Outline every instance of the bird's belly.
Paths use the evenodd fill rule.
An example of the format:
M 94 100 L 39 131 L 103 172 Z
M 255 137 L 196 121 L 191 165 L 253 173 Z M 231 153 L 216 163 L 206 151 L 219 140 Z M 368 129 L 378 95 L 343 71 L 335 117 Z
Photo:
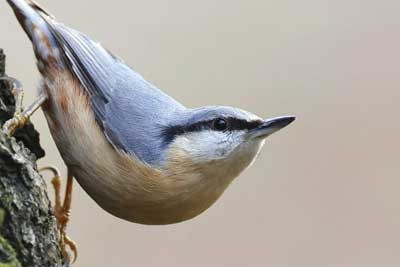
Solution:
M 194 183 L 190 188 L 184 185 L 176 186 L 175 180 L 193 180 L 190 173 L 174 177 L 173 173 L 165 177 L 163 171 L 154 169 L 115 149 L 108 141 L 96 122 L 89 100 L 82 88 L 71 79 L 64 78 L 60 74 L 61 78 L 56 82 L 45 81 L 43 88 L 49 96 L 49 100 L 43 108 L 52 135 L 62 157 L 71 172 L 86 192 L 104 209 L 116 216 L 129 221 L 145 224 L 166 224 L 175 223 L 190 219 L 201 213 L 214 203 L 229 184 L 207 185 L 200 183 Z

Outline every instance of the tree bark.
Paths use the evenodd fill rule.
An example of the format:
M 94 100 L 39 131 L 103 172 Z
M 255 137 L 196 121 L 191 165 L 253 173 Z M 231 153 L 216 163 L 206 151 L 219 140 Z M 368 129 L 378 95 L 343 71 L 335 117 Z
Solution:
M 32 124 L 28 123 L 25 127 L 17 131 L 13 137 L 5 136 L 0 130 L 0 267 L 30 267 L 34 266 L 43 267 L 55 267 L 62 266 L 63 259 L 58 240 L 57 226 L 55 218 L 52 213 L 50 202 L 47 193 L 46 185 L 43 179 L 39 174 L 37 169 L 36 160 L 44 156 L 44 152 L 39 143 L 39 135 L 35 130 Z M 15 100 L 7 82 L 0 80 L 0 125 L 12 117 L 15 110 Z M 5 76 L 5 56 L 0 48 L 0 77 Z

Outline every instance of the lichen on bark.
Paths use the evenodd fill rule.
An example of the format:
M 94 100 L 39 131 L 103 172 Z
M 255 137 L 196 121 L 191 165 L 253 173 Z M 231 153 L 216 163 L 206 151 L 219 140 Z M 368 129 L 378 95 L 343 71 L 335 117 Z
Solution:
M 13 137 L 9 137 L 0 132 L 0 251 L 0 267 L 7 266 L 52 267 L 62 266 L 62 254 L 60 250 L 57 233 L 56 221 L 52 213 L 45 182 L 38 172 L 36 163 L 37 159 L 44 156 L 44 152 L 39 143 L 39 135 L 34 129 L 32 124 L 28 123 L 25 127 L 17 131 Z M 0 81 L 0 125 L 13 116 L 15 108 L 15 100 L 6 81 Z M 5 75 L 5 57 L 0 48 L 0 77 Z

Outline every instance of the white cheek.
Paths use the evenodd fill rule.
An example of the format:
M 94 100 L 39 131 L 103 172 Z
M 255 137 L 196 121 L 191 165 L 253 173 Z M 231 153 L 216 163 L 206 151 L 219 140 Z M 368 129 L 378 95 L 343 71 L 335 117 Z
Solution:
M 193 160 L 198 161 L 205 161 L 221 159 L 225 158 L 229 154 L 242 142 L 241 134 L 240 132 L 234 133 L 230 133 L 207 130 L 209 131 L 204 131 L 188 133 L 180 136 L 175 139 L 174 144 L 181 149 L 185 150 L 191 156 Z

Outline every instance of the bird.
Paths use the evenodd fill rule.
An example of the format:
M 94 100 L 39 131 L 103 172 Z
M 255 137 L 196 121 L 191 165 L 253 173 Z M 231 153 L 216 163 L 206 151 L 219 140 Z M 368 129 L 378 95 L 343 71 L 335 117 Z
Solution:
M 295 116 L 286 116 L 264 119 L 250 112 L 238 108 L 226 106 L 208 106 L 196 108 L 187 107 L 147 81 L 121 59 L 88 36 L 57 21 L 55 17 L 32 0 L 7 0 L 20 24 L 32 43 L 38 69 L 41 75 L 38 97 L 29 107 L 15 114 L 3 127 L 3 131 L 10 135 L 27 121 L 34 111 L 41 107 L 45 115 L 51 134 L 67 168 L 68 174 L 64 203 L 56 199 L 55 209 L 63 240 L 73 247 L 65 232 L 71 207 L 72 185 L 74 178 L 98 205 L 113 215 L 131 222 L 150 225 L 161 225 L 177 223 L 191 219 L 205 211 L 220 197 L 233 180 L 254 162 L 268 136 L 293 122 Z M 59 195 L 59 180 L 56 184 L 56 195 Z

